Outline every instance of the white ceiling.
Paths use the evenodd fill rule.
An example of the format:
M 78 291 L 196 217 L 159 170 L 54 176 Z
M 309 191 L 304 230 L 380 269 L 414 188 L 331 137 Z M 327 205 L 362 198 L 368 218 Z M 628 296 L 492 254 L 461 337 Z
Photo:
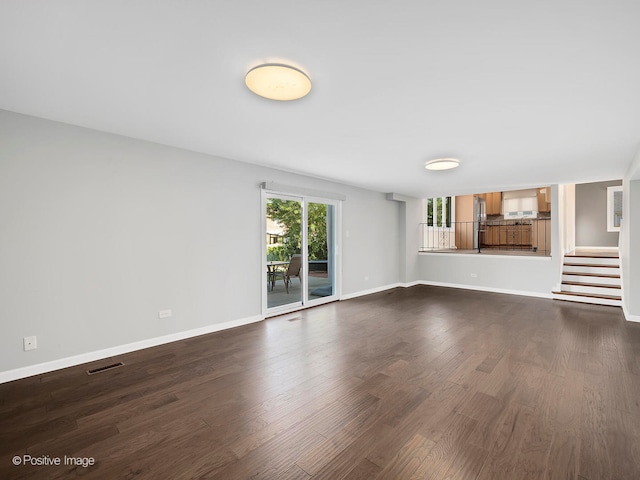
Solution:
M 420 196 L 502 190 L 557 183 L 584 182 L 622 178 L 640 145 L 640 0 L 547 0 L 520 2 L 511 0 L 411 1 L 354 0 L 292 1 L 154 0 L 1 0 L 0 5 L 0 108 L 229 158 L 294 171 L 386 192 Z M 251 67 L 264 62 L 288 63 L 303 69 L 314 82 L 310 95 L 296 102 L 276 102 L 257 97 L 244 87 L 244 75 Z M 429 172 L 422 167 L 426 160 L 442 156 L 458 156 L 463 164 L 455 171 Z

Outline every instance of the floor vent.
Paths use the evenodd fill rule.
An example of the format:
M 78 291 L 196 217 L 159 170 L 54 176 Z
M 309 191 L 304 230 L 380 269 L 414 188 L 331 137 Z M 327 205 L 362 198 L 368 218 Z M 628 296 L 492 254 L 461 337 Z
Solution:
M 289 318 L 288 321 L 291 322 L 301 320 L 302 317 L 300 316 L 296 316 L 298 317 Z
M 87 369 L 87 374 L 90 375 L 96 374 L 123 366 L 124 366 L 124 362 L 118 362 L 116 363 L 96 368 L 88 370 Z

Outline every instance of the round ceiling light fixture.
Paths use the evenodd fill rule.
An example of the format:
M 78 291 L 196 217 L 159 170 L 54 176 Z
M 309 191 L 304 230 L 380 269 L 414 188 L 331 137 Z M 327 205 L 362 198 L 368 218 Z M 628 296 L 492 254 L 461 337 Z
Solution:
M 460 162 L 458 159 L 452 158 L 439 158 L 441 159 L 436 159 L 426 162 L 425 168 L 429 170 L 446 170 L 455 168 L 459 166 Z
M 265 98 L 282 101 L 296 100 L 305 96 L 311 91 L 311 81 L 307 75 L 297 68 L 281 64 L 263 64 L 253 68 L 246 74 L 245 81 L 246 86 L 254 93 Z

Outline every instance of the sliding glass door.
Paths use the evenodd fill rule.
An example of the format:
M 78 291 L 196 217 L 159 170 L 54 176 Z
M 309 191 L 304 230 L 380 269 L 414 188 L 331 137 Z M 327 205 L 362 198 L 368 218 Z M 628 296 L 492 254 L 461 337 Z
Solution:
M 335 205 L 326 203 L 308 202 L 307 215 L 307 297 L 309 302 L 334 296 L 336 292 L 335 285 Z
M 303 214 L 303 202 L 302 198 L 289 197 L 281 195 L 268 195 L 266 201 L 266 266 L 265 273 L 267 280 L 266 290 L 267 308 L 271 309 L 286 306 L 302 305 L 302 236 Z
M 337 201 L 300 196 L 295 196 L 272 192 L 264 192 L 264 224 L 265 228 L 264 273 L 263 291 L 264 295 L 263 308 L 266 314 L 278 313 L 337 299 L 337 227 L 338 205 Z

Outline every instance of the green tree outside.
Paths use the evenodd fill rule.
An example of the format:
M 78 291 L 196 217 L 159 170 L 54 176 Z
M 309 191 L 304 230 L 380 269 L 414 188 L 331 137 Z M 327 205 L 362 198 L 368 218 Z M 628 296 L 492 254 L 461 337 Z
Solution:
M 301 225 L 301 203 L 296 201 L 276 199 L 269 199 L 267 203 L 267 217 L 280 225 L 284 231 L 282 245 L 271 246 L 267 247 L 267 256 L 269 260 L 275 260 L 288 261 L 292 255 L 301 253 L 302 238 Z M 326 260 L 328 255 L 327 238 L 327 204 L 308 203 L 308 260 Z

